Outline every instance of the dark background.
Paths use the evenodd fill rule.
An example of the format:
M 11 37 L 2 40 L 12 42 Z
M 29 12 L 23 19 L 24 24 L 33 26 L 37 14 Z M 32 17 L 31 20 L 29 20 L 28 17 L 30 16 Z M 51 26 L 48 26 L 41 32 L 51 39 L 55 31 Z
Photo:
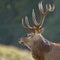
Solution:
M 60 0 L 0 0 L 0 44 L 9 45 L 18 46 L 16 47 L 21 47 L 21 45 L 19 45 L 18 41 L 21 36 L 23 36 L 29 32 L 30 31 L 26 31 L 24 28 L 23 30 L 21 22 L 22 18 L 24 18 L 26 16 L 30 17 L 29 18 L 30 24 L 32 25 L 33 24 L 31 16 L 32 9 L 34 9 L 36 13 L 36 19 L 39 21 L 40 18 L 38 8 L 38 3 L 41 1 L 43 1 L 43 5 L 45 9 L 45 4 L 53 4 L 51 5 L 55 4 L 56 7 L 54 12 L 49 14 L 45 19 L 44 26 L 43 24 L 44 29 L 43 36 L 47 39 L 54 42 L 60 42 Z

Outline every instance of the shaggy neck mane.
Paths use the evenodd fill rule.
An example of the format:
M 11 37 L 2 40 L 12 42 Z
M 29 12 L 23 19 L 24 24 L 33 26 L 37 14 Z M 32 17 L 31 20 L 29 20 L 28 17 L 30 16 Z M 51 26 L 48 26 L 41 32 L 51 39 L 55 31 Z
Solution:
M 32 48 L 32 54 L 35 59 L 40 60 L 45 60 L 44 55 L 46 53 L 50 52 L 51 50 L 51 46 L 52 48 L 51 43 L 51 42 L 46 39 L 40 34 L 38 34 L 36 40 L 35 40 L 33 45 Z
M 49 52 L 51 50 L 52 46 L 52 42 L 51 42 L 46 39 L 40 34 L 39 33 L 36 37 L 35 35 L 35 39 L 34 43 L 36 46 L 37 44 L 40 49 L 41 47 L 41 51 L 45 52 Z
M 52 48 L 52 42 L 47 40 L 48 39 L 45 39 L 40 33 L 40 35 L 42 39 L 42 44 L 41 42 L 42 46 L 46 52 L 49 52 Z

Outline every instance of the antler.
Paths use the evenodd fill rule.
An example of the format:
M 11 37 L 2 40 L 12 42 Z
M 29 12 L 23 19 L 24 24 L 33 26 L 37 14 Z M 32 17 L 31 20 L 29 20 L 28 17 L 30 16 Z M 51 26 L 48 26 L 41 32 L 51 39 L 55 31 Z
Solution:
M 28 21 L 28 17 L 26 15 L 25 20 L 27 26 L 24 26 L 24 21 L 22 17 L 22 26 L 26 29 L 32 31 L 33 33 L 35 29 L 34 29 L 30 26 Z
M 45 13 L 42 5 L 42 2 L 38 5 L 41 17 L 40 19 L 40 23 L 37 23 L 35 16 L 35 13 L 33 8 L 32 15 L 32 19 L 34 23 L 35 26 L 33 27 L 30 26 L 28 21 L 28 17 L 26 16 L 25 18 L 26 26 L 24 26 L 24 20 L 22 18 L 22 24 L 24 28 L 33 32 L 34 33 L 36 32 L 34 31 L 41 32 L 39 31 L 43 28 L 42 27 L 45 17 L 46 15 L 47 17 L 47 14 L 54 11 L 55 7 L 53 4 L 53 8 L 50 4 L 48 5 L 46 5 L 46 9 Z
M 55 7 L 54 4 L 52 7 L 49 3 L 49 5 L 46 4 L 46 9 L 45 13 L 42 5 L 42 1 L 38 6 L 39 6 L 39 10 L 41 15 L 41 17 L 40 21 L 39 26 L 42 27 L 44 21 L 45 15 L 46 17 L 48 13 L 49 15 L 49 13 L 54 11 Z

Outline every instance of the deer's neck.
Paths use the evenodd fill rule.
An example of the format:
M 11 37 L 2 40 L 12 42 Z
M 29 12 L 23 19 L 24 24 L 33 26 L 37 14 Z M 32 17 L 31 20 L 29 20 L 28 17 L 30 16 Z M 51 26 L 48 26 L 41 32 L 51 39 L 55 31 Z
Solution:
M 44 55 L 46 53 L 50 52 L 52 47 L 51 42 L 47 40 L 41 35 L 38 36 L 41 36 L 36 39 L 38 40 L 35 40 L 33 45 L 32 46 L 32 54 L 35 59 L 40 60 L 45 60 Z
M 34 48 L 38 48 L 36 49 L 44 52 L 49 52 L 51 50 L 52 46 L 52 42 L 51 42 L 46 39 L 40 34 L 36 37 L 35 36 L 35 41 L 34 39 L 33 43 L 32 47 Z

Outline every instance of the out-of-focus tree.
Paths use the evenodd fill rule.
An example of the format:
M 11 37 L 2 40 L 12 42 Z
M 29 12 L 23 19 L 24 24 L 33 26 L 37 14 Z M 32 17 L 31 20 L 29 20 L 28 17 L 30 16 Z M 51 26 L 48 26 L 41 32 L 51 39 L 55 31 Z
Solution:
M 48 4 L 55 4 L 56 7 L 54 12 L 48 15 L 46 19 L 45 20 L 44 25 L 43 25 L 45 29 L 43 35 L 48 39 L 52 41 L 59 42 L 60 38 L 60 16 L 59 18 L 60 14 L 59 12 L 60 10 L 60 2 L 59 4 L 60 1 L 58 0 L 54 1 L 56 0 L 0 0 L 0 43 L 2 44 L 6 44 L 11 45 L 11 44 L 16 46 L 20 46 L 18 44 L 18 39 L 22 36 L 24 36 L 24 34 L 29 33 L 27 31 L 22 28 L 21 20 L 23 16 L 23 19 L 25 15 L 26 17 L 26 14 L 29 18 L 30 24 L 33 25 L 32 20 L 30 19 L 32 19 L 31 15 L 32 9 L 34 9 L 36 13 L 36 18 L 39 22 L 40 17 L 39 16 L 38 7 L 38 3 L 41 1 L 43 1 L 44 9 L 45 7 L 45 5 Z

